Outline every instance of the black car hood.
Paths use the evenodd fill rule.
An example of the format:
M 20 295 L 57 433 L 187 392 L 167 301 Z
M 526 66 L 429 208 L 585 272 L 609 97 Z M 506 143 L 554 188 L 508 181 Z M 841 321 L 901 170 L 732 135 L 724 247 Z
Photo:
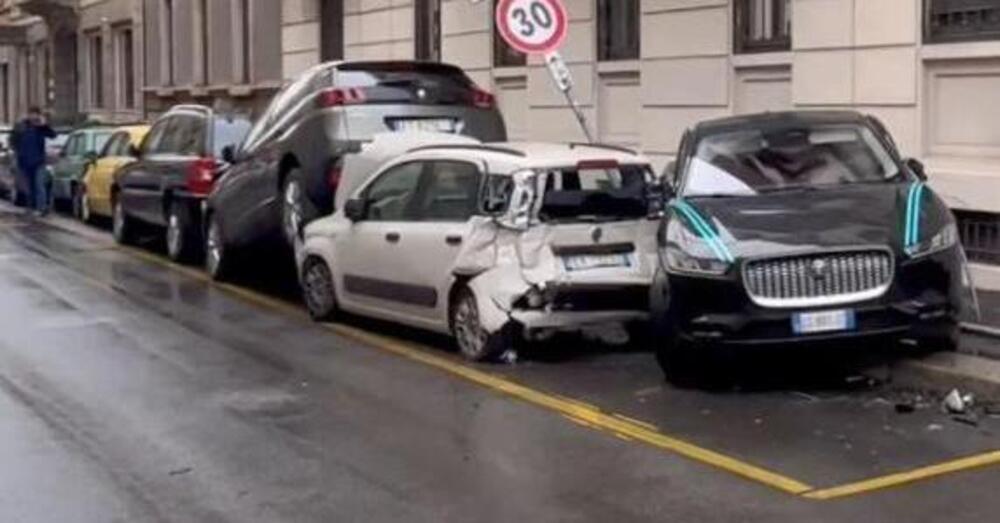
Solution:
M 834 248 L 868 246 L 885 246 L 898 253 L 903 247 L 907 200 L 912 183 L 885 183 L 856 185 L 807 191 L 789 191 L 742 197 L 710 198 L 689 198 L 685 201 L 692 206 L 717 230 L 719 238 L 737 258 Z M 928 189 L 921 205 L 921 224 L 924 231 L 939 227 L 944 218 L 940 201 Z

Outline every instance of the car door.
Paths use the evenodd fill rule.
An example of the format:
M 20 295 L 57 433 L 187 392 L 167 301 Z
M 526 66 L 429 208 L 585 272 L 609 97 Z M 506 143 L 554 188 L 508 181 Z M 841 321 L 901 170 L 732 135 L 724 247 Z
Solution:
M 109 215 L 111 211 L 110 206 L 110 188 L 112 181 L 112 175 L 121 162 L 122 155 L 127 153 L 129 142 L 129 136 L 127 132 L 121 131 L 115 133 L 109 140 L 100 156 L 90 169 L 85 179 L 87 194 L 92 211 L 104 215 Z
M 159 205 L 160 199 L 162 171 L 163 165 L 170 154 L 171 142 L 176 140 L 176 136 L 170 132 L 177 124 L 177 116 L 167 115 L 158 120 L 153 126 L 143 143 L 140 160 L 122 169 L 117 177 L 123 205 L 127 214 L 147 222 L 156 223 L 161 221 L 162 210 Z
M 427 163 L 415 161 L 389 167 L 358 193 L 358 198 L 365 203 L 365 215 L 333 239 L 336 258 L 333 269 L 345 309 L 385 318 L 400 319 L 413 316 L 413 310 L 435 306 L 437 298 L 433 290 L 407 280 L 398 272 L 401 260 L 417 263 L 409 243 L 410 233 L 415 222 L 411 207 L 412 201 Z
M 454 267 L 473 226 L 471 220 L 478 212 L 483 168 L 476 163 L 467 161 L 438 160 L 430 163 L 423 175 L 411 206 L 414 221 L 400 226 L 401 245 L 406 251 L 405 256 L 389 257 L 390 272 L 419 289 L 422 295 L 436 298 L 407 309 L 415 320 L 436 324 L 447 329 L 448 313 L 447 297 L 454 281 Z

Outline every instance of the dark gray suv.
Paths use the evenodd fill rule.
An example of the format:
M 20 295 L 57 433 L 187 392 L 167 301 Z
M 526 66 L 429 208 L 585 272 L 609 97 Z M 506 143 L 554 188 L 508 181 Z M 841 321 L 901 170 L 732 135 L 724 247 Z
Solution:
M 207 203 L 206 235 L 207 268 L 212 277 L 220 277 L 232 259 L 231 250 L 276 240 L 292 245 L 302 226 L 317 217 L 332 212 L 344 155 L 381 132 L 429 131 L 469 135 L 483 141 L 505 141 L 507 132 L 493 95 L 479 88 L 460 68 L 442 63 L 403 61 L 327 62 L 308 70 L 279 92 L 238 149 L 224 152 L 233 165 L 216 186 Z

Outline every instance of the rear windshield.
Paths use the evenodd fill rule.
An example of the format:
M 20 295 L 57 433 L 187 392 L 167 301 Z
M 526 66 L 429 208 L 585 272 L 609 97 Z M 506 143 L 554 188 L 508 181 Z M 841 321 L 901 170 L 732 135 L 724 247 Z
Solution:
M 569 168 L 548 170 L 541 175 L 544 182 L 544 195 L 539 217 L 545 221 L 608 221 L 639 218 L 647 215 L 650 209 L 647 187 L 649 168 L 643 165 L 625 165 L 611 168 Z
M 216 117 L 214 124 L 213 156 L 217 158 L 222 156 L 222 149 L 230 145 L 236 147 L 241 143 L 249 131 L 251 126 L 250 122 L 245 119 L 239 118 L 235 118 L 229 119 L 225 117 Z
M 336 73 L 335 86 L 345 88 L 357 87 L 365 89 L 366 102 L 371 103 L 455 104 L 468 104 L 475 85 L 461 70 L 451 67 L 432 64 L 352 64 L 341 66 Z

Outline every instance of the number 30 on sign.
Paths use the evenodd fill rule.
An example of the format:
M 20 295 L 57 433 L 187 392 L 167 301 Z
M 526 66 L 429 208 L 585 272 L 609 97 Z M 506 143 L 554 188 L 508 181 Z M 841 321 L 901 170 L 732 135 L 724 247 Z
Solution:
M 561 0 L 499 0 L 496 12 L 496 24 L 501 35 L 510 46 L 519 51 L 528 54 L 544 54 L 556 50 L 565 39 L 567 30 L 567 12 Z

